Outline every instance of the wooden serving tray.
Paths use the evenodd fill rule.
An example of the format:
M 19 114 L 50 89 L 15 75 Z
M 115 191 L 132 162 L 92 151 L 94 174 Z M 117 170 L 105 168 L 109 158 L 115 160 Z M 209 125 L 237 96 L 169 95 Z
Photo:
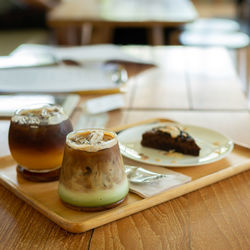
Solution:
M 79 212 L 68 208 L 63 205 L 58 197 L 57 190 L 58 182 L 42 183 L 35 183 L 27 181 L 18 176 L 16 172 L 16 164 L 12 157 L 8 156 L 0 158 L 0 182 L 9 190 L 32 206 L 60 226 L 69 232 L 80 233 L 116 220 L 162 203 L 193 191 L 232 176 L 244 171 L 250 169 L 250 149 L 235 145 L 234 149 L 230 155 L 223 159 L 214 163 L 201 166 L 178 168 L 172 168 L 172 170 L 188 175 L 192 177 L 192 181 L 181 186 L 173 188 L 152 197 L 144 199 L 133 193 L 129 193 L 128 197 L 124 203 L 117 207 L 109 210 L 98 212 Z M 124 159 L 126 164 L 141 166 L 149 170 L 161 173 L 165 172 L 167 168 L 137 163 L 128 159 Z M 112 129 L 116 131 L 137 125 L 149 123 L 155 121 L 166 121 L 166 119 L 154 119 L 131 125 L 132 124 Z

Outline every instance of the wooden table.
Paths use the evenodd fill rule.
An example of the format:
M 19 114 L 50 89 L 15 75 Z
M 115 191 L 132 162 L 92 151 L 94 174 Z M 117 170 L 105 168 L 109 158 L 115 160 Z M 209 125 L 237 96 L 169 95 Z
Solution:
M 227 179 L 138 213 L 81 234 L 72 234 L 65 231 L 49 220 L 3 187 L 0 185 L 0 248 L 7 249 L 150 249 L 249 249 L 250 243 L 249 209 L 250 205 L 249 192 L 249 185 L 250 171 L 247 171 Z M 139 66 L 131 65 L 128 68 L 130 75 L 134 75 L 128 82 L 128 91 L 125 95 L 126 107 L 122 110 L 109 112 L 108 117 L 107 127 L 139 121 L 149 118 L 158 117 L 170 118 L 185 123 L 190 123 L 212 128 L 221 131 L 240 143 L 250 146 L 250 116 L 246 100 L 241 91 L 239 81 L 226 50 L 222 49 L 206 49 L 175 47 L 127 47 L 126 50 L 134 54 L 152 58 L 159 64 L 159 68 L 153 68 L 135 75 L 143 69 Z M 2 156 L 8 153 L 7 139 L 8 121 L 0 121 L 0 155 Z M 83 96 L 82 101 L 87 98 Z
M 70 28 L 79 26 L 83 27 L 82 32 L 82 43 L 97 42 L 107 43 L 111 41 L 113 27 L 140 27 L 147 28 L 150 33 L 150 42 L 154 45 L 164 44 L 164 40 L 163 27 L 178 27 L 183 24 L 193 21 L 197 17 L 197 13 L 191 1 L 187 0 L 153 0 L 129 0 L 125 1 L 121 0 L 111 0 L 107 1 L 97 0 L 75 0 L 73 1 L 64 1 L 53 9 L 48 15 L 48 24 L 51 28 L 56 29 L 59 35 L 62 36 L 65 31 L 65 27 L 68 28 L 68 32 L 66 39 L 68 43 L 73 42 L 74 34 Z M 94 28 L 95 34 L 92 41 L 90 35 L 92 27 Z

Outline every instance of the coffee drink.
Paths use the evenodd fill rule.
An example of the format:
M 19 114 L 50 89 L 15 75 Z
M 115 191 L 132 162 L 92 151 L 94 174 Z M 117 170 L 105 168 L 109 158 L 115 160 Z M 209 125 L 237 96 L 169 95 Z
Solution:
M 117 137 L 115 133 L 99 129 L 89 129 L 72 132 L 67 136 L 62 167 L 59 182 L 59 195 L 63 202 L 71 206 L 72 207 L 84 210 L 103 210 L 117 205 L 123 201 L 129 191 L 128 182 L 118 144 Z
M 33 173 L 33 175 L 47 173 L 60 168 L 62 163 L 64 147 L 67 134 L 72 131 L 72 124 L 60 106 L 47 104 L 39 104 L 31 107 L 23 108 L 17 111 L 12 118 L 9 130 L 9 145 L 12 157 L 14 158 L 19 165 L 18 170 Z

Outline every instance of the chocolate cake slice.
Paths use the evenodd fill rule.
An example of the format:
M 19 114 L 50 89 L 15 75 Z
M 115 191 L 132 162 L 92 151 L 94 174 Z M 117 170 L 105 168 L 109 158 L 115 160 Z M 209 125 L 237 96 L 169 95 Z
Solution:
M 196 143 L 194 139 L 186 132 L 181 129 L 178 125 L 167 125 L 163 126 L 157 127 L 143 133 L 142 138 L 141 145 L 147 147 L 164 150 L 166 151 L 173 150 L 181 153 L 196 156 L 200 155 L 199 154 L 200 148 Z

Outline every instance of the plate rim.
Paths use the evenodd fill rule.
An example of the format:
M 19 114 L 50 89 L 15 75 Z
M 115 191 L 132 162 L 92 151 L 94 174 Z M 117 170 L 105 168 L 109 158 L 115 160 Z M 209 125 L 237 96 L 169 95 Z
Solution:
M 233 140 L 229 137 L 218 131 L 217 130 L 201 126 L 190 124 L 186 124 L 174 122 L 167 122 L 169 121 L 164 122 L 158 121 L 156 121 L 151 123 L 145 124 L 135 125 L 135 126 L 124 129 L 117 134 L 118 138 L 120 150 L 122 155 L 127 158 L 133 160 L 137 162 L 144 163 L 148 165 L 155 165 L 165 167 L 181 168 L 182 167 L 194 167 L 213 163 L 218 161 L 224 158 L 231 153 L 234 148 L 234 144 Z M 123 152 L 122 147 L 127 147 L 121 143 L 119 139 L 121 138 L 119 138 L 123 132 L 136 128 L 147 126 L 153 126 L 159 124 L 175 124 L 180 125 L 184 127 L 191 127 L 208 130 L 209 131 L 213 133 L 215 133 L 223 137 L 227 140 L 227 145 L 229 145 L 228 149 L 225 153 L 221 154 L 220 154 L 216 157 L 208 161 L 204 162 L 192 163 L 193 164 L 187 163 L 188 164 L 169 163 L 169 164 L 157 162 L 156 161 L 152 162 L 148 162 L 147 160 L 143 160 L 134 158 L 128 156 Z M 151 148 L 151 150 L 157 150 L 159 149 L 155 149 Z

